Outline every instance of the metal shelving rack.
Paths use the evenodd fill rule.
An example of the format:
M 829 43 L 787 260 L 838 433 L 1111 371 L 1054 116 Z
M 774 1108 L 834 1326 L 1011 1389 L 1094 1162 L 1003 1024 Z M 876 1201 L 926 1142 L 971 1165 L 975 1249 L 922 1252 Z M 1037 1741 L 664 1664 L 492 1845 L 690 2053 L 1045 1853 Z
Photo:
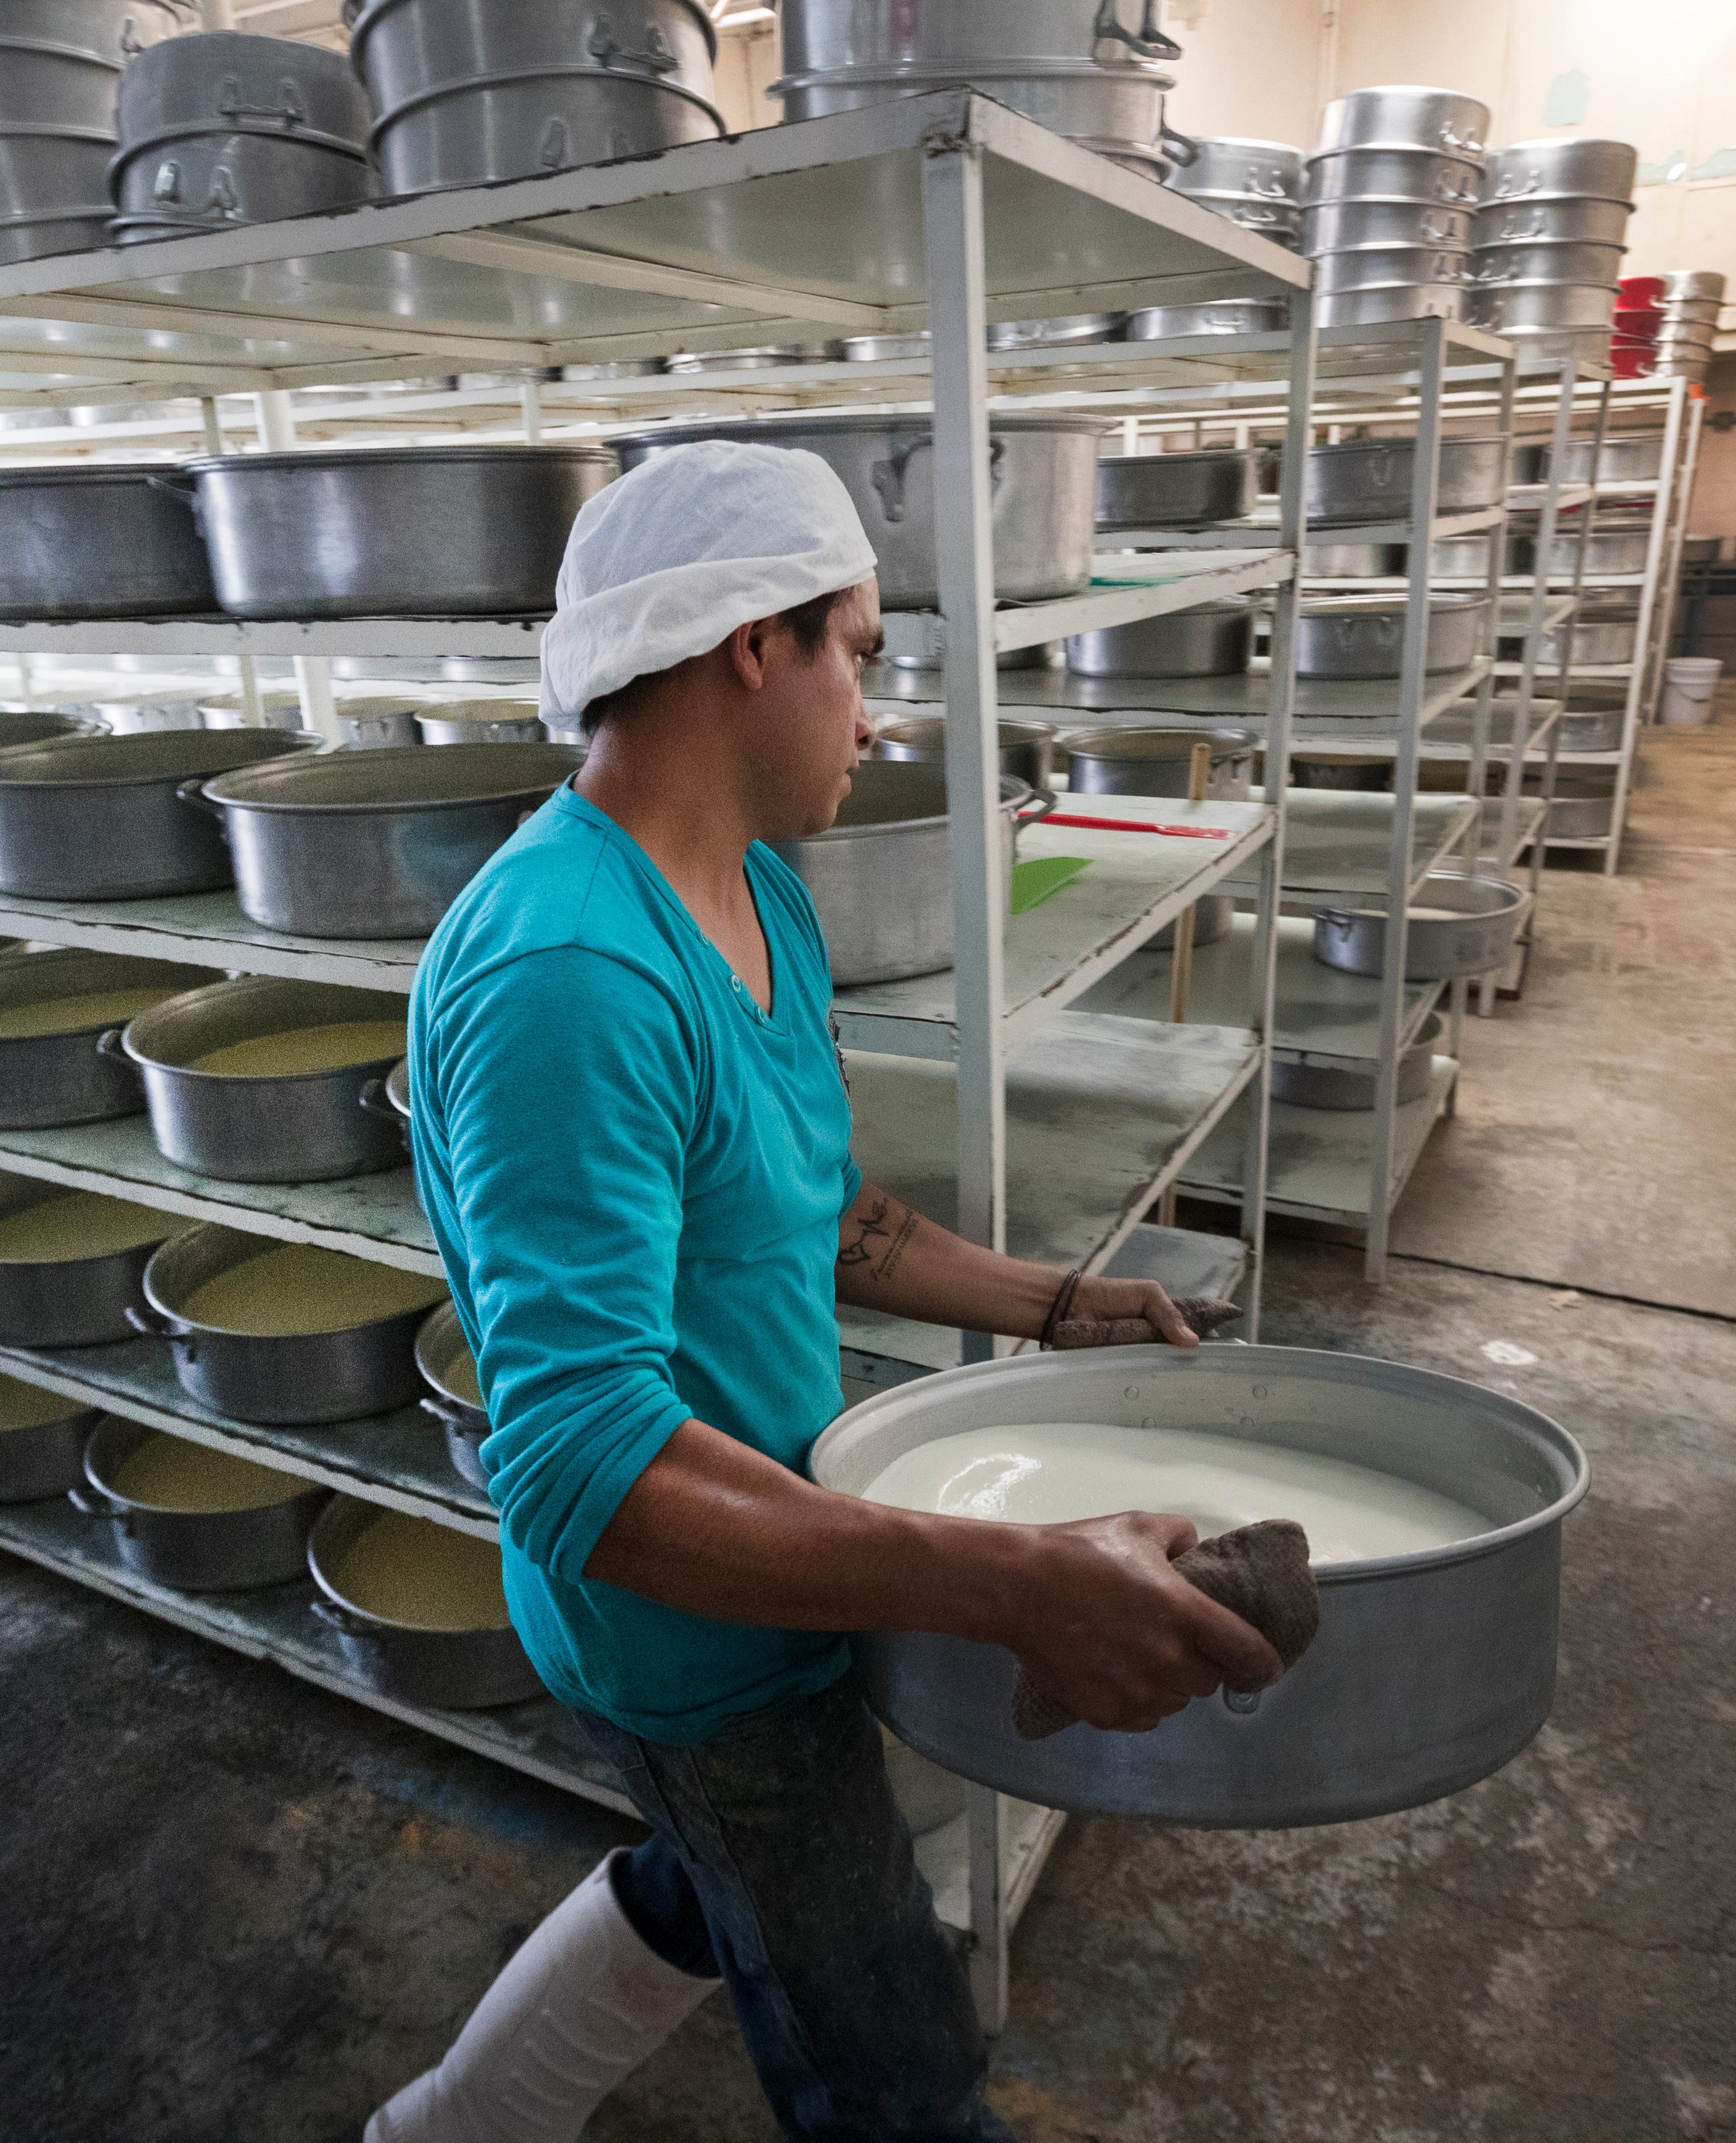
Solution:
M 1307 265 L 967 91 L 952 91 L 607 167 L 0 270 L 0 368 L 42 377 L 37 400 L 73 403 L 131 393 L 217 398 L 474 368 L 525 369 L 835 333 L 932 330 L 930 364 L 849 369 L 839 382 L 756 372 L 738 397 L 759 408 L 861 394 L 932 409 L 958 965 L 952 976 L 841 996 L 863 1166 L 898 1185 L 957 1182 L 955 1225 L 972 1239 L 1095 1269 L 1118 1259 L 1224 1264 L 1214 1240 L 1141 1226 L 1143 1211 L 1246 1097 L 1241 1205 L 1251 1326 L 1257 1321 L 1279 894 L 1303 453 L 1316 357 Z M 1283 376 L 1293 411 L 1290 483 L 1276 532 L 1250 559 L 1208 557 L 1136 585 L 1096 587 L 1071 601 L 997 610 L 992 587 L 986 323 L 1110 306 L 1277 291 L 1293 298 L 1293 329 L 1254 354 L 1255 369 Z M 1029 916 L 1004 913 L 995 739 L 997 651 L 1198 603 L 1230 584 L 1273 591 L 1277 620 L 1267 736 L 1277 802 L 1239 807 L 1120 799 L 1117 814 L 1188 833 L 1067 835 L 1091 869 Z M 215 1185 L 172 1168 L 139 1121 L 0 1138 L 0 1167 L 431 1273 L 439 1265 L 404 1171 L 315 1187 Z M 393 1418 L 314 1433 L 265 1430 L 199 1413 L 148 1343 L 71 1360 L 9 1350 L 6 1368 L 96 1403 L 469 1531 L 492 1527 L 487 1508 L 443 1472 L 425 1422 Z M 408 991 L 418 946 L 294 941 L 249 925 L 230 894 L 116 904 L 0 901 L 4 927 L 33 939 Z M 536 626 L 383 620 L 314 626 L 206 621 L 6 628 L 0 651 L 378 656 L 531 653 Z M 1091 987 L 1212 886 L 1229 881 L 1259 899 L 1246 1009 L 1222 1025 L 1170 1028 L 1079 1008 Z M 973 1984 L 991 2024 L 1005 2017 L 1007 1937 L 1062 1819 L 973 1788 L 967 1815 L 922 1846 L 943 1912 L 972 1935 Z M 289 1593 L 189 1602 L 134 1580 L 59 1510 L 0 1516 L 0 1540 L 77 1578 L 364 1700 Z M 530 1720 L 407 1713 L 434 1731 L 616 1806 L 581 1752 L 562 1741 L 551 1700 Z M 1249 357 L 1209 339 L 1117 352 L 1126 389 L 1235 379 Z M 914 1327 L 893 1332 L 844 1320 L 843 1362 L 853 1381 L 894 1383 L 928 1367 Z M 1061 384 L 1051 352 L 996 368 L 1002 389 L 1042 395 Z M 715 374 L 665 391 L 660 409 L 715 408 L 731 383 Z M 647 382 L 600 384 L 599 406 L 652 403 Z

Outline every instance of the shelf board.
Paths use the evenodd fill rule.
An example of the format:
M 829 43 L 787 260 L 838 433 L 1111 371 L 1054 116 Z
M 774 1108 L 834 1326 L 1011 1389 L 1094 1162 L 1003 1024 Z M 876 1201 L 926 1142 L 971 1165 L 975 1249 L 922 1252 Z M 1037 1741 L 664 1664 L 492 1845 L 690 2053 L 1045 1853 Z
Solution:
M 250 655 L 262 658 L 348 657 L 416 660 L 453 656 L 537 660 L 546 617 L 505 620 L 423 617 L 255 621 L 223 617 L 0 623 L 0 656 L 142 656 L 171 671 L 181 658 Z
M 1546 836 L 1545 844 L 1546 849 L 1599 850 L 1606 849 L 1610 844 L 1612 836 L 1608 834 L 1596 836 L 1580 837 Z
M 1509 486 L 1507 492 L 1508 510 L 1515 512 L 1542 511 L 1548 501 L 1549 486 L 1541 483 Z M 1596 497 L 1607 494 L 1612 487 L 1605 486 L 1595 491 L 1590 485 L 1561 485 L 1555 497 L 1558 513 L 1583 506 Z
M 1279 918 L 1273 1047 L 1274 1057 L 1355 1070 L 1363 1068 L 1378 1055 L 1381 980 L 1348 973 L 1313 958 L 1312 918 Z M 1228 937 L 1194 952 L 1189 1007 L 1189 1022 L 1216 1025 L 1245 1007 L 1254 985 L 1254 915 L 1239 913 Z M 1148 946 L 1096 986 L 1083 1002 L 1085 1009 L 1167 1023 L 1170 1018 L 1171 954 Z M 1405 992 L 1399 1047 L 1407 1047 L 1442 995 L 1443 984 L 1407 983 Z
M 1501 873 L 1511 869 L 1531 845 L 1543 821 L 1546 807 L 1541 797 L 1521 796 L 1516 819 L 1514 839 L 1506 856 L 1499 854 L 1499 835 L 1503 800 L 1496 795 L 1486 800 L 1478 844 L 1479 866 Z
M 1100 526 L 1097 532 L 1099 549 L 1103 553 L 1199 550 L 1254 547 L 1276 540 L 1279 523 L 1275 513 L 1219 525 L 1214 528 L 1192 532 L 1153 528 L 1109 528 Z M 1310 543 L 1333 543 L 1398 542 L 1408 539 L 1412 523 L 1408 517 L 1351 525 L 1309 524 L 1304 542 Z M 1435 540 L 1491 529 L 1505 519 L 1506 509 L 1500 506 L 1437 516 L 1432 527 Z M 1311 584 L 1316 577 L 1303 575 Z
M 1068 1012 L 1058 1014 L 1006 1060 L 1007 1248 L 1012 1255 L 1061 1266 L 1100 1268 L 1259 1070 L 1261 1050 L 1245 1027 L 1158 1028 L 1142 1020 Z M 863 1171 L 946 1227 L 956 1221 L 956 1072 L 949 1063 L 851 1052 L 848 1062 L 855 1131 L 853 1151 Z M 957 1333 L 840 1305 L 839 1328 L 845 1347 L 937 1368 L 957 1363 Z
M 1368 1219 L 1373 1112 L 1310 1110 L 1275 1101 L 1271 1104 L 1268 1170 L 1268 1211 L 1335 1224 L 1366 1227 Z M 1436 1057 L 1427 1096 L 1395 1111 L 1391 1207 L 1397 1202 L 1457 1076 L 1458 1065 L 1452 1058 Z M 1219 1204 L 1239 1200 L 1243 1152 L 1242 1122 L 1239 1111 L 1229 1114 L 1183 1173 L 1184 1192 Z
M 548 1695 L 488 1710 L 457 1711 L 424 1707 L 379 1695 L 359 1679 L 347 1664 L 339 1637 L 311 1612 L 318 1591 L 311 1580 L 243 1591 L 194 1594 L 178 1592 L 139 1576 L 121 1561 L 108 1522 L 84 1517 L 62 1500 L 0 1507 L 0 1546 L 125 1603 L 255 1659 L 270 1660 L 299 1678 L 584 1798 L 631 1816 L 637 1814 L 591 1751 L 573 1714 Z
M 1173 574 L 1116 577 L 1114 558 L 1098 559 L 1091 589 L 1078 595 L 1048 602 L 1002 608 L 994 615 L 996 646 L 1002 652 L 1011 652 L 1066 636 L 1184 611 L 1214 600 L 1279 586 L 1293 577 L 1295 561 L 1293 552 L 1273 548 L 1225 562 L 1204 552 L 1173 562 L 1183 569 Z
M 1051 898 L 1022 915 L 1007 915 L 1003 926 L 1006 1037 L 1014 1043 L 1071 1001 L 1224 878 L 1241 867 L 1272 837 L 1274 816 L 1259 804 L 1120 798 L 1068 799 L 1103 815 L 1227 829 L 1232 838 L 1223 841 L 1031 825 L 1019 835 L 1020 857 L 1085 856 L 1091 867 Z M 856 987 L 838 992 L 833 1007 L 847 1047 L 950 1060 L 957 1055 L 956 976 L 951 969 L 904 981 Z
M 152 1141 L 146 1117 L 141 1116 L 50 1130 L 0 1131 L 0 1170 L 59 1183 L 71 1188 L 128 1199 L 192 1221 L 214 1222 L 279 1240 L 314 1244 L 438 1279 L 443 1272 L 427 1220 L 417 1205 L 408 1166 L 322 1184 L 257 1185 L 220 1182 L 183 1170 L 163 1157 Z
M 1389 794 L 1339 791 L 1288 790 L 1283 881 L 1284 898 L 1310 898 L 1384 895 L 1387 887 L 1395 799 Z M 1468 796 L 1419 794 L 1414 799 L 1412 891 L 1462 840 L 1476 819 L 1476 803 Z M 1253 880 L 1233 881 L 1234 889 L 1243 898 L 1256 897 Z

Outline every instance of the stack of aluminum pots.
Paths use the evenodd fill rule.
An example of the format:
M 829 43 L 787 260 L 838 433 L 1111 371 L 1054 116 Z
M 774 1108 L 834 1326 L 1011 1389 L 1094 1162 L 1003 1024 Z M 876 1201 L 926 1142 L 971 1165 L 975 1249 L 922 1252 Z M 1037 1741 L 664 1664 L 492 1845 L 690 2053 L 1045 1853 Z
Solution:
M 1550 364 L 1570 358 L 1602 361 L 1607 358 L 1638 156 L 1632 146 L 1607 140 L 1547 137 L 1511 146 L 1490 159 L 1476 223 L 1475 280 L 1471 318 L 1514 343 L 1524 357 Z
M 142 53 L 128 65 L 120 81 L 116 117 L 120 146 L 107 174 L 116 210 L 110 235 L 116 243 L 130 243 L 341 209 L 373 197 L 378 187 L 367 145 L 370 112 L 366 96 L 343 55 L 297 42 L 258 34 L 219 32 L 181 37 Z
M 1387 86 L 1357 90 L 1326 106 L 1318 147 L 1306 165 L 1302 250 L 1317 262 L 1318 319 L 1322 327 L 1368 324 L 1430 316 L 1462 319 L 1471 275 L 1472 215 L 1478 196 L 1490 113 L 1477 100 L 1437 87 Z
M 1664 280 L 1662 276 L 1629 276 L 1619 280 L 1613 331 L 1610 346 L 1610 360 L 1617 379 L 1648 377 L 1656 369 L 1657 343 L 1663 317 Z
M 137 52 L 196 26 L 197 11 L 189 0 L 9 0 L 0 15 L 0 264 L 98 246 L 105 242 L 109 215 L 106 171 L 114 149 L 116 85 L 123 66 Z
M 1724 295 L 1725 279 L 1721 273 L 1708 270 L 1666 270 L 1661 279 L 1660 322 L 1655 341 L 1654 371 L 1660 376 L 1684 378 L 1703 384 L 1709 365 Z
M 993 4 L 960 5 L 957 0 L 784 0 L 780 12 L 785 73 L 767 92 L 782 100 L 785 121 L 793 121 L 945 87 L 973 85 L 1038 122 L 1157 181 L 1165 179 L 1171 161 L 1191 159 L 1194 145 L 1165 126 L 1164 106 L 1180 49 L 1160 27 L 1160 0 L 993 0 Z
M 1172 190 L 1187 195 L 1210 210 L 1290 250 L 1300 250 L 1303 224 L 1302 190 L 1303 157 L 1300 149 L 1274 141 L 1242 137 L 1196 137 L 1193 161 L 1175 169 L 1167 181 Z

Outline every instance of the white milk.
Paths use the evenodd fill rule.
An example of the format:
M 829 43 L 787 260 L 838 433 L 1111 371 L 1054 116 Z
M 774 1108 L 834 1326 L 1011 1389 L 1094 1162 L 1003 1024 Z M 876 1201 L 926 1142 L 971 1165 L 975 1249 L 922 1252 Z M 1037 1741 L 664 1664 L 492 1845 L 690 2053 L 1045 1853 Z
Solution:
M 1395 1556 L 1457 1542 L 1492 1530 L 1491 1521 L 1457 1502 L 1379 1471 L 1316 1455 L 1210 1433 L 1074 1423 L 981 1428 L 922 1444 L 892 1462 L 864 1492 L 867 1500 L 946 1515 L 1028 1523 L 1064 1522 L 1134 1510 L 1184 1515 L 1205 1538 L 1263 1519 L 1288 1518 L 1303 1525 L 1315 1564 Z

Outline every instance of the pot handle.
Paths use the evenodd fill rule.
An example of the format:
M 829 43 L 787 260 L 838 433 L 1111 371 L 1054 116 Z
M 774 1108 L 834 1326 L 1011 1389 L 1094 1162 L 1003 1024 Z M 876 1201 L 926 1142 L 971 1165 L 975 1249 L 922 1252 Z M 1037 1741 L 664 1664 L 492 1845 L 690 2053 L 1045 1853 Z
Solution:
M 1020 828 L 1037 824 L 1056 809 L 1060 799 L 1056 793 L 1046 788 L 1034 787 L 1028 799 L 1031 809 L 1021 804 L 1015 814 L 1015 826 Z
M 184 476 L 151 473 L 146 478 L 148 487 L 172 497 L 192 510 L 196 510 L 197 479 Z
M 356 1636 L 366 1634 L 366 1626 L 334 1601 L 321 1596 L 310 1602 L 311 1612 L 324 1624 L 344 1635 Z
M 207 775 L 193 777 L 176 785 L 175 793 L 177 802 L 206 812 L 217 821 L 221 839 L 227 844 L 229 839 L 225 810 L 222 806 L 204 794 L 204 782 L 211 777 Z
M 623 46 L 616 34 L 613 19 L 606 11 L 598 10 L 586 44 L 589 54 L 606 69 L 620 65 L 645 71 L 655 76 L 670 74 L 679 67 L 680 61 L 659 26 L 653 22 L 645 27 L 645 49 L 638 52 Z
M 279 122 L 287 132 L 307 124 L 306 107 L 296 82 L 287 76 L 280 78 L 278 86 L 279 104 L 273 106 L 252 105 L 243 101 L 241 87 L 237 77 L 226 77 L 220 83 L 217 110 L 221 117 L 231 120 L 248 118 L 264 119 Z
M 76 1487 L 67 1491 L 67 1499 L 76 1510 L 87 1517 L 113 1519 L 121 1517 L 122 1512 L 98 1492 L 91 1487 Z
M 95 1046 L 99 1056 L 135 1071 L 138 1068 L 124 1048 L 122 1039 L 123 1029 L 111 1027 L 99 1036 Z
M 906 513 L 905 481 L 908 464 L 917 450 L 932 444 L 932 437 L 911 440 L 894 448 L 885 459 L 874 463 L 869 469 L 869 480 L 881 500 L 884 519 L 890 526 L 903 523 Z M 1005 439 L 992 437 L 990 443 L 990 470 L 992 491 L 998 489 L 1002 478 L 1005 449 Z
M 1189 167 L 1197 161 L 1199 153 L 1199 145 L 1194 139 L 1182 133 L 1165 123 L 1160 126 L 1160 139 L 1164 148 L 1172 157 L 1174 161 L 1183 168 Z
M 191 1329 L 151 1307 L 129 1304 L 122 1311 L 126 1322 L 139 1336 L 167 1339 L 176 1342 L 184 1350 L 185 1360 L 190 1362 L 197 1359 Z
M 368 1081 L 360 1091 L 359 1104 L 363 1111 L 371 1115 L 392 1122 L 402 1130 L 408 1130 L 408 1125 L 387 1098 L 385 1080 L 377 1076 Z
M 419 1402 L 420 1409 L 448 1428 L 463 1433 L 469 1428 L 462 1413 L 455 1406 L 432 1396 L 424 1396 Z
M 1128 31 L 1116 18 L 1115 0 L 1103 0 L 1092 30 L 1096 42 L 1115 42 L 1125 45 L 1130 52 L 1141 57 L 1180 60 L 1182 48 L 1160 30 L 1159 24 L 1160 0 L 1145 0 L 1140 29 L 1136 32 Z

